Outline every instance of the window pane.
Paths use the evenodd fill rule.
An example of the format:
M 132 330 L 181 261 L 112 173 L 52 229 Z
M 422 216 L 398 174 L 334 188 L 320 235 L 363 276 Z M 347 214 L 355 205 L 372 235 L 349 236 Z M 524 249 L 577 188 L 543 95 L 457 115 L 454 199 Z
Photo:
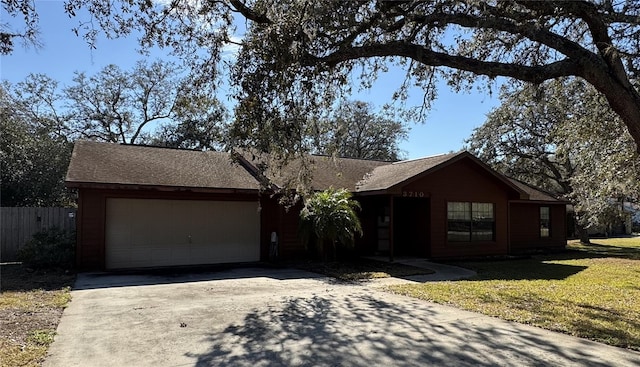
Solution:
M 470 221 L 454 221 L 450 220 L 448 223 L 448 241 L 470 241 L 470 237 L 471 223 Z
M 470 207 L 470 203 L 460 202 L 450 202 L 447 204 L 448 220 L 471 220 Z
M 472 241 L 490 241 L 494 240 L 494 221 L 474 221 L 473 224 Z
M 472 203 L 473 216 L 472 241 L 490 241 L 494 240 L 494 203 Z
M 550 235 L 550 208 L 545 206 L 541 207 L 540 208 L 540 237 L 549 237 Z
M 493 215 L 494 217 L 493 208 L 493 203 L 473 203 L 472 206 L 473 216 L 473 220 L 478 220 L 493 221 Z
M 545 206 L 541 207 L 540 208 L 540 218 L 548 220 L 550 217 L 550 208 Z
M 448 230 L 447 236 L 449 241 L 457 241 L 461 242 L 466 241 L 470 241 L 471 221 L 471 208 L 470 203 L 466 202 L 447 202 Z

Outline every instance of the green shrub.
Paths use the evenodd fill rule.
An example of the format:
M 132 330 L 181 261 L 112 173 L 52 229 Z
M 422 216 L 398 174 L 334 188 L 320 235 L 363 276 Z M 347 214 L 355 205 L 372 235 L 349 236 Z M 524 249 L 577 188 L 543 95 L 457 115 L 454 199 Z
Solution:
M 308 245 L 314 238 L 317 250 L 327 258 L 330 249 L 335 260 L 338 245 L 352 248 L 354 244 L 356 235 L 362 235 L 362 227 L 357 212 L 360 208 L 359 203 L 352 199 L 352 194 L 346 189 L 337 190 L 330 188 L 324 191 L 317 192 L 305 199 L 304 206 L 300 213 L 300 230 Z M 327 244 L 331 246 L 329 249 L 325 248 Z
M 25 266 L 36 269 L 57 268 L 69 269 L 73 268 L 75 257 L 75 233 L 62 230 L 54 227 L 35 233 L 32 239 L 19 249 L 18 254 L 18 258 Z

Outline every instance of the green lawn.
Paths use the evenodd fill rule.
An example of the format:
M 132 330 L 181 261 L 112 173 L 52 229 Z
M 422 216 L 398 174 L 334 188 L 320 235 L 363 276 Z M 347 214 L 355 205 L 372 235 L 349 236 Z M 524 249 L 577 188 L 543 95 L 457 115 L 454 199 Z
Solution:
M 592 245 L 582 245 L 575 241 L 570 241 L 567 247 L 570 251 L 560 254 L 535 256 L 529 259 L 517 260 L 463 262 L 454 264 L 475 270 L 479 273 L 473 280 L 392 286 L 388 289 L 393 292 L 486 314 L 504 319 L 532 325 L 621 347 L 640 350 L 640 237 L 629 237 L 612 239 L 594 240 Z
M 75 278 L 73 274 L 57 271 L 28 271 L 20 265 L 1 265 L 0 270 L 0 366 L 40 366 L 53 339 L 63 310 L 71 299 L 70 288 Z

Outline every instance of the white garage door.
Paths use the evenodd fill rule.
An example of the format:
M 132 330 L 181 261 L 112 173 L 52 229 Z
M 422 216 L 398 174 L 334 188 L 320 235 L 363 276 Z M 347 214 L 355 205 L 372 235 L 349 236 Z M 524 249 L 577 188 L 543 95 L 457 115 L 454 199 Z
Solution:
M 206 264 L 259 261 L 260 256 L 259 234 L 260 222 L 257 202 L 171 200 L 107 198 L 105 242 L 106 269 L 161 266 Z

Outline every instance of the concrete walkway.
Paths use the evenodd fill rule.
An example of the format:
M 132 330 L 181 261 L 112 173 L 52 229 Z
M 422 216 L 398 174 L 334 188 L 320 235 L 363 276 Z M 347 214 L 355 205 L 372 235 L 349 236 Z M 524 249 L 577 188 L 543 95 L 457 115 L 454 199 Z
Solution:
M 455 266 L 431 262 L 423 258 L 407 257 L 394 258 L 395 263 L 433 270 L 434 274 L 417 275 L 400 278 L 385 278 L 375 279 L 371 284 L 382 285 L 389 285 L 413 283 L 421 283 L 435 281 L 451 281 L 471 278 L 477 274 L 475 271 Z M 372 260 L 385 262 L 389 262 L 388 257 L 378 256 L 365 257 Z
M 197 274 L 155 275 L 79 275 L 69 306 L 64 313 L 43 367 L 104 366 L 249 366 L 508 366 L 640 366 L 640 354 L 634 352 L 536 328 L 381 291 L 375 286 L 339 283 L 330 278 L 298 270 L 249 268 Z

